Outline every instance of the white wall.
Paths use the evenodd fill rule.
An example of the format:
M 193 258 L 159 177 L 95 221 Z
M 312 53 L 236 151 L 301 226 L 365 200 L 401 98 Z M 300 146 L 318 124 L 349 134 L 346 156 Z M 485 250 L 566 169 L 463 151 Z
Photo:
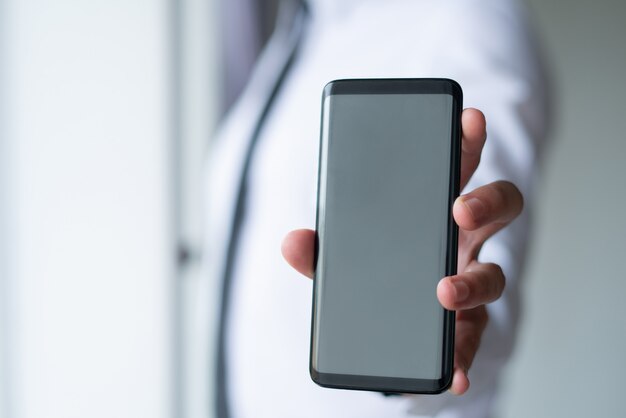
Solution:
M 10 304 L 4 311 L 8 374 L 7 383 L 12 417 L 36 418 L 105 417 L 163 417 L 172 415 L 171 291 L 174 274 L 173 264 L 168 97 L 168 2 L 103 0 L 50 2 L 34 0 L 3 0 L 2 101 L 2 144 L 3 178 L 7 235 L 0 237 L 4 262 L 2 298 Z
M 626 96 L 626 3 L 620 0 L 574 1 L 531 0 L 552 66 L 558 101 L 559 114 L 551 148 L 545 160 L 538 202 L 535 233 L 525 291 L 525 317 L 514 362 L 506 380 L 499 416 L 508 418 L 603 417 L 624 416 L 623 406 L 624 374 L 626 370 L 626 277 L 624 270 L 626 223 L 624 212 L 626 205 L 626 108 L 623 101 Z
M 8 416 L 11 406 L 9 388 L 10 371 L 8 354 L 9 310 L 9 296 L 7 292 L 9 283 L 9 243 L 7 239 L 9 229 L 8 208 L 8 175 L 10 171 L 8 153 L 7 129 L 6 76 L 6 67 L 0 64 L 0 417 L 4 418 Z M 5 53 L 7 44 L 6 33 L 6 17 L 4 0 L 0 0 L 0 63 L 5 62 Z
M 175 81 L 178 94 L 177 116 L 180 163 L 178 170 L 178 233 L 180 242 L 184 244 L 189 253 L 189 259 L 180 269 L 179 308 L 180 367 L 181 373 L 179 389 L 181 405 L 180 417 L 195 418 L 207 418 L 213 416 L 212 396 L 213 392 L 213 362 L 215 358 L 213 340 L 217 307 L 218 283 L 211 282 L 201 264 L 204 224 L 204 171 L 207 147 L 212 136 L 220 100 L 217 94 L 218 40 L 218 2 L 213 0 L 178 0 L 177 49 L 177 76 Z

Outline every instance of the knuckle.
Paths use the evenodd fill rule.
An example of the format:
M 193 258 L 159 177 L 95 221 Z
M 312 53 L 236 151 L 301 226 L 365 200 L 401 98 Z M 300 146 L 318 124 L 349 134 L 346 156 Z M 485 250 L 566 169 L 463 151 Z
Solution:
M 500 180 L 493 183 L 495 192 L 497 195 L 497 202 L 506 208 L 513 209 L 516 215 L 523 209 L 524 203 L 523 195 L 514 183 L 506 180 Z
M 494 199 L 498 206 L 505 207 L 509 201 L 510 194 L 509 189 L 512 184 L 506 181 L 497 181 L 492 184 L 492 189 L 494 193 Z
M 486 266 L 488 278 L 487 277 L 487 282 L 489 285 L 489 294 L 492 298 L 496 299 L 500 297 L 504 290 L 505 284 L 505 277 L 504 273 L 502 269 L 498 264 L 492 263 L 488 263 Z

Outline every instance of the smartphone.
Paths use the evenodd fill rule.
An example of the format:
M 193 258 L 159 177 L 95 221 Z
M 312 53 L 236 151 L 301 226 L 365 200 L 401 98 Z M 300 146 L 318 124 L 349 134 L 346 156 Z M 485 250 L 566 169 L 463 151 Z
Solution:
M 310 361 L 311 378 L 318 384 L 326 387 L 387 392 L 435 394 L 446 390 L 452 382 L 455 314 L 443 308 L 436 297 L 436 286 L 442 277 L 456 274 L 458 229 L 452 217 L 452 205 L 459 192 L 461 140 L 462 89 L 456 82 L 446 79 L 352 79 L 331 81 L 323 90 L 316 229 L 315 264 Z

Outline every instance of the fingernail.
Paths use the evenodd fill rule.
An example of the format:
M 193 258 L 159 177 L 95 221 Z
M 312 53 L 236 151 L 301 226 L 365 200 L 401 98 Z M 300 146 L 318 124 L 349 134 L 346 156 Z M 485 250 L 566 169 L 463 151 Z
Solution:
M 486 209 L 484 203 L 479 199 L 474 197 L 470 197 L 472 198 L 462 200 L 470 212 L 475 222 L 476 221 L 480 221 L 484 215 Z
M 459 280 L 460 281 L 456 281 L 452 282 L 453 286 L 454 286 L 456 295 L 455 300 L 457 302 L 461 302 L 467 299 L 469 295 L 469 289 L 468 285 L 464 282 Z

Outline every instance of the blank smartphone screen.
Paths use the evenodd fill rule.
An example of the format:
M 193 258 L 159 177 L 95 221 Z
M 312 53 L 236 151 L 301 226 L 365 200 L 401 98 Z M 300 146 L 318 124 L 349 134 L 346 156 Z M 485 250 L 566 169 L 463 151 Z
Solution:
M 316 265 L 316 305 L 312 364 L 319 373 L 424 379 L 440 379 L 442 372 L 442 350 L 444 326 L 444 311 L 436 297 L 436 284 L 445 276 L 450 204 L 451 148 L 453 97 L 448 94 L 332 94 L 325 97 L 323 117 L 318 216 L 323 222 L 317 226 L 321 242 Z

